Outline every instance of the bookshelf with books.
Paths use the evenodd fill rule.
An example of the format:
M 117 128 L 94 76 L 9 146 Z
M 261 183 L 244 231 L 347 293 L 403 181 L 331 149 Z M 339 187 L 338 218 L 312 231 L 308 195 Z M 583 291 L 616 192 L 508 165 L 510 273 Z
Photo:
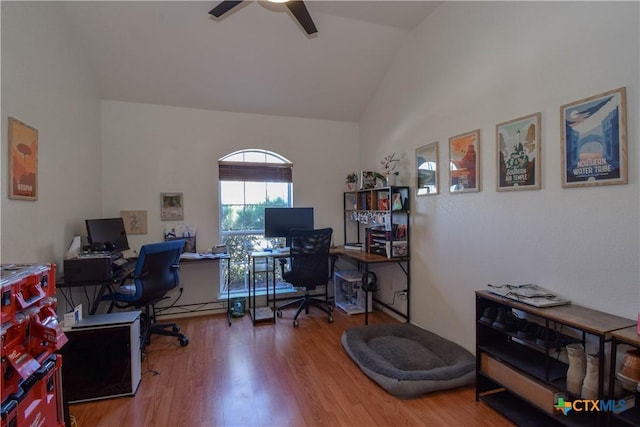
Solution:
M 361 247 L 364 252 L 377 254 L 391 258 L 409 258 L 409 219 L 410 211 L 409 200 L 410 188 L 403 186 L 388 186 L 362 190 L 344 192 L 344 237 L 345 247 L 350 248 Z

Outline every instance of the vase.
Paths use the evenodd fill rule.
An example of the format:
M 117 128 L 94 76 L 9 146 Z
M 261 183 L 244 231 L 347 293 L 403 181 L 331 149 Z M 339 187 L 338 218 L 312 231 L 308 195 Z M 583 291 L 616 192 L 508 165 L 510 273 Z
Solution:
M 586 355 L 587 364 L 586 369 L 586 373 L 582 387 L 581 395 L 583 399 L 594 400 L 598 399 L 599 365 L 599 355 Z
M 569 360 L 569 367 L 567 372 L 566 387 L 569 392 L 578 396 L 581 392 L 586 369 L 585 364 L 585 354 L 583 344 L 570 344 L 566 346 L 567 352 L 567 356 Z
M 395 186 L 396 184 L 396 175 L 392 174 L 390 174 L 385 176 L 386 184 L 388 186 Z
M 356 183 L 351 183 L 351 182 L 346 184 L 347 190 L 348 191 L 354 191 L 356 186 Z

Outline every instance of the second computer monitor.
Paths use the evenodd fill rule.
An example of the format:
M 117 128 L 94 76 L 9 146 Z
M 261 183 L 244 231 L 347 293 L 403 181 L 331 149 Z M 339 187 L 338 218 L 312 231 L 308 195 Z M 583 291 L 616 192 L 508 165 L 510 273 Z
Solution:
M 271 238 L 287 237 L 287 246 L 291 246 L 288 238 L 289 230 L 294 228 L 301 229 L 314 229 L 314 212 L 312 207 L 294 207 L 290 208 L 265 208 L 265 226 L 264 237 Z
M 88 235 L 88 240 L 93 250 L 115 252 L 120 252 L 129 249 L 129 245 L 123 220 L 122 218 L 103 218 L 99 219 L 88 219 L 85 221 Z

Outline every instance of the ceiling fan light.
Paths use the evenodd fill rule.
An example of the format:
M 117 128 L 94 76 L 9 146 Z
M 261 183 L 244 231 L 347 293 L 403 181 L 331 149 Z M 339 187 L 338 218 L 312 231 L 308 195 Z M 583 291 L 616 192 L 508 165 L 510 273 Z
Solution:
M 290 0 L 267 0 L 274 3 L 285 3 L 289 1 Z

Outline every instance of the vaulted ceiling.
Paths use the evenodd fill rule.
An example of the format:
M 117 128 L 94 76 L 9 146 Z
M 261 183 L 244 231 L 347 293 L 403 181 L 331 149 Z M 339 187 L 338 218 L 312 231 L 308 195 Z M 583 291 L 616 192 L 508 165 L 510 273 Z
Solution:
M 220 18 L 214 18 L 208 13 L 219 1 L 73 1 L 64 3 L 72 36 L 82 44 L 93 70 L 101 97 L 107 99 L 205 109 L 347 121 L 358 121 L 408 33 L 441 3 L 432 1 L 305 1 L 319 33 L 308 36 L 283 4 L 253 1 L 246 1 Z

